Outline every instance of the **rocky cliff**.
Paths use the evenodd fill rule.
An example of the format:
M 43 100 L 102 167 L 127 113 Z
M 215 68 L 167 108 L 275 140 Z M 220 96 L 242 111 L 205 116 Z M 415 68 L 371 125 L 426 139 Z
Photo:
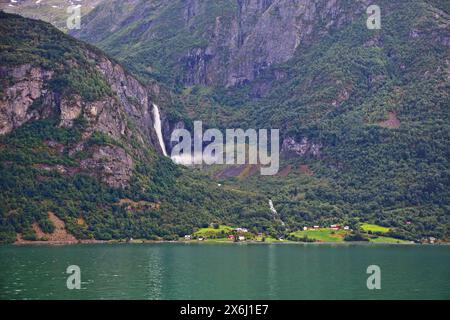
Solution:
M 144 85 L 130 75 L 118 64 L 100 52 L 68 38 L 68 45 L 76 47 L 79 55 L 60 61 L 56 59 L 39 63 L 27 58 L 23 51 L 30 50 L 16 46 L 9 49 L 8 56 L 23 55 L 23 59 L 10 64 L 7 60 L 0 65 L 2 84 L 0 92 L 0 135 L 5 135 L 31 121 L 53 118 L 58 120 L 58 126 L 64 128 L 81 128 L 81 139 L 76 144 L 66 147 L 68 153 L 88 152 L 89 156 L 79 162 L 80 168 L 92 173 L 110 186 L 123 187 L 127 185 L 131 177 L 136 159 L 145 159 L 148 150 L 161 151 L 153 125 L 154 120 L 152 114 L 153 103 L 157 102 L 161 89 L 156 83 Z M 92 137 L 101 134 L 114 142 L 107 146 L 92 146 Z M 107 89 L 105 94 L 86 95 L 86 90 L 95 92 L 95 80 Z M 50 45 L 44 41 L 40 42 L 35 38 L 37 48 Z M 74 77 L 73 69 L 84 76 L 79 78 Z M 83 88 L 80 83 L 87 83 L 88 88 Z M 82 90 L 73 90 L 80 85 Z M 10 30 L 8 35 L 14 32 Z
M 164 72 L 178 74 L 177 81 L 187 85 L 217 85 L 232 86 L 245 83 L 258 77 L 262 71 L 273 65 L 289 60 L 299 47 L 308 46 L 312 39 L 323 36 L 358 18 L 366 9 L 370 1 L 359 1 L 351 4 L 342 0 L 301 0 L 297 1 L 285 0 L 230 0 L 217 2 L 197 0 L 181 1 L 144 1 L 129 0 L 107 2 L 100 6 L 83 20 L 83 28 L 72 33 L 77 37 L 98 45 L 130 65 L 141 68 L 145 72 L 165 78 Z M 109 15 L 114 6 L 114 19 Z M 133 51 L 127 49 L 132 41 Z

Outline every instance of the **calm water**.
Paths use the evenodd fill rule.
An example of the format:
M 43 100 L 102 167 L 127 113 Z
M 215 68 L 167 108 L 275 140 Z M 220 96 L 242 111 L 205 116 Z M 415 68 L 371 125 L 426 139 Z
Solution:
M 207 245 L 185 244 L 149 244 L 143 245 L 88 245 L 53 247 L 20 247 L 6 246 L 0 247 L 0 299 L 6 299 L 450 299 L 450 246 L 412 246 L 310 245 Z M 369 265 L 379 265 L 382 273 L 382 290 L 369 291 L 366 286 L 367 275 L 366 270 Z M 66 286 L 66 268 L 70 265 L 77 265 L 81 268 L 82 290 L 68 290 Z

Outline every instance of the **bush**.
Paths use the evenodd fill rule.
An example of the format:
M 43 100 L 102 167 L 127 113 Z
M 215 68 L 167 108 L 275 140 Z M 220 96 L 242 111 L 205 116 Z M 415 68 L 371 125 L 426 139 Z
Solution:
M 358 232 L 356 233 L 350 234 L 345 236 L 344 241 L 355 242 L 366 242 L 370 240 L 365 237 L 365 236 Z
M 25 240 L 30 241 L 36 241 L 37 239 L 37 235 L 34 229 L 28 229 L 22 234 L 22 238 Z
M 39 222 L 39 225 L 42 231 L 45 233 L 51 234 L 52 233 L 55 231 L 55 227 L 53 223 L 47 218 L 43 219 L 42 218 Z

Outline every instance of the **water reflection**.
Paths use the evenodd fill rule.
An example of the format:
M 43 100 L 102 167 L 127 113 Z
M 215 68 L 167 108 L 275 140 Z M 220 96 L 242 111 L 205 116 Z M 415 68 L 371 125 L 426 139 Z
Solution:
M 56 247 L 18 247 L 6 246 L 0 247 L 0 299 L 381 299 L 450 299 L 450 246 L 342 246 L 308 245 L 198 245 L 158 244 L 154 245 L 100 245 Z M 382 291 L 368 291 L 366 285 L 366 267 L 373 264 L 379 265 L 382 271 Z M 67 275 L 65 271 L 69 265 L 77 265 L 81 268 L 82 290 L 68 290 L 66 286 Z

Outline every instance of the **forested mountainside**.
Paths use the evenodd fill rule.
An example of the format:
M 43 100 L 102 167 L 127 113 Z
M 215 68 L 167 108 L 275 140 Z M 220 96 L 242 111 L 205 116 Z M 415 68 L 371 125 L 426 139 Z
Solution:
M 154 127 L 154 105 L 160 103 L 163 115 L 165 104 L 170 104 L 170 95 L 156 83 L 143 85 L 120 66 L 97 49 L 67 36 L 49 24 L 0 12 L 0 72 L 1 76 L 0 99 L 0 241 L 14 241 L 18 233 L 22 239 L 36 239 L 36 230 L 51 233 L 55 227 L 49 219 L 49 213 L 53 213 L 65 222 L 68 231 L 78 239 L 124 239 L 128 238 L 175 239 L 211 222 L 232 223 L 238 224 L 244 221 L 262 229 L 272 230 L 277 224 L 273 219 L 266 200 L 257 194 L 231 188 L 223 189 L 200 174 L 175 166 L 170 159 L 163 157 Z
M 391 1 L 312 0 L 227 0 L 223 1 L 179 0 L 125 0 L 103 2 L 82 19 L 82 28 L 71 34 L 105 50 L 109 58 L 96 49 L 65 36 L 45 24 L 3 14 L 1 44 L 2 77 L 2 109 L 9 110 L 2 119 L 4 135 L 0 142 L 2 169 L 2 237 L 10 239 L 18 232 L 33 238 L 34 221 L 44 228 L 51 228 L 46 212 L 54 212 L 66 222 L 70 231 L 78 237 L 103 239 L 133 237 L 174 239 L 212 222 L 250 228 L 277 236 L 288 236 L 293 231 L 312 225 L 347 224 L 356 229 L 360 222 L 370 222 L 391 228 L 391 237 L 418 241 L 424 237 L 448 238 L 450 224 L 449 163 L 449 3 L 440 0 Z M 201 172 L 176 166 L 163 157 L 153 128 L 152 103 L 161 106 L 163 121 L 163 132 L 167 147 L 173 127 L 192 128 L 192 121 L 203 120 L 206 127 L 231 128 L 280 128 L 282 137 L 282 165 L 278 176 L 260 177 L 256 166 L 208 167 Z M 126 119 L 118 132 L 109 128 L 114 121 L 102 121 L 89 115 L 90 105 L 98 103 L 112 107 L 108 119 Z M 367 7 L 373 3 L 381 6 L 381 30 L 366 29 Z M 33 88 L 44 88 L 41 94 L 26 93 L 23 99 L 11 100 L 19 91 L 13 84 L 21 81 L 27 71 Z M 109 151 L 95 152 L 105 146 L 124 151 L 126 155 L 109 161 Z M 40 72 L 26 69 L 35 59 L 40 65 Z M 76 116 L 63 117 L 69 101 Z M 27 26 L 10 28 L 11 23 Z M 119 63 L 134 75 L 129 75 Z
M 450 45 L 449 22 L 450 4 L 446 1 L 378 1 L 310 0 L 288 1 L 281 0 L 175 1 L 112 1 L 101 5 L 84 18 L 84 27 L 72 34 L 102 48 L 142 77 L 155 77 L 179 93 L 177 104 L 179 113 L 185 121 L 202 120 L 210 126 L 222 128 L 280 128 L 284 141 L 284 177 L 266 178 L 248 175 L 249 168 L 213 171 L 214 177 L 227 178 L 242 186 L 255 188 L 272 197 L 279 213 L 290 223 L 299 227 L 304 223 L 337 221 L 348 218 L 365 219 L 400 228 L 404 236 L 413 237 L 417 234 L 447 236 L 449 226 L 449 61 Z M 371 4 L 380 5 L 382 26 L 380 30 L 368 30 L 366 9 Z

